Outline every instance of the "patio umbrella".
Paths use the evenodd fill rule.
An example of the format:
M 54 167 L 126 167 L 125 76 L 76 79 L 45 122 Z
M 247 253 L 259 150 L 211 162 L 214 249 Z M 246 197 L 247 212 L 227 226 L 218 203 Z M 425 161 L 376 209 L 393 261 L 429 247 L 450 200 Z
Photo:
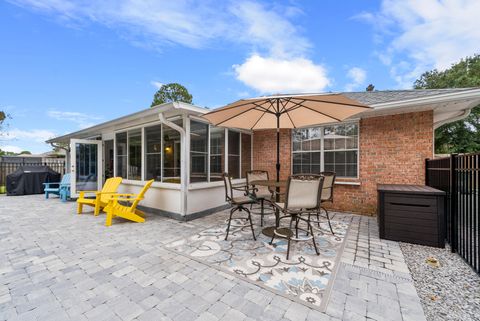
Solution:
M 369 106 L 360 103 L 341 94 L 335 93 L 327 93 L 323 94 L 285 95 L 270 96 L 239 100 L 223 107 L 214 110 L 202 116 L 214 125 L 225 127 L 229 127 L 253 130 L 268 129 L 277 129 L 277 146 L 276 179 L 279 182 L 280 170 L 280 148 L 279 144 L 280 138 L 280 129 L 298 128 L 327 123 L 340 122 L 356 114 L 369 110 Z

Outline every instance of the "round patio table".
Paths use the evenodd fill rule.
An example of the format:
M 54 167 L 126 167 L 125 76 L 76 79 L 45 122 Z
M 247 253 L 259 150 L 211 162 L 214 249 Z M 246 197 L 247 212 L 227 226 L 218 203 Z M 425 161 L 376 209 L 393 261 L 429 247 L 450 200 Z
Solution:
M 278 193 L 278 189 L 282 187 L 286 187 L 287 181 L 283 181 L 269 180 L 256 180 L 250 182 L 251 185 L 274 187 L 277 191 Z M 275 228 L 278 227 L 278 223 L 279 215 L 278 211 L 275 211 L 276 221 L 276 225 L 274 226 L 267 227 L 262 230 L 262 234 L 263 234 L 269 237 L 273 237 Z M 279 196 L 277 193 L 276 201 L 278 202 L 279 200 Z

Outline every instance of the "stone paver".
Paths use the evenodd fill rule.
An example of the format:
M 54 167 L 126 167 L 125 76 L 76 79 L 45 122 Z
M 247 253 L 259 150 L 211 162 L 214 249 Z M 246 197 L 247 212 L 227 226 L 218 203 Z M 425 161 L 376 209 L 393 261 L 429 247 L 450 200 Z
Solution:
M 225 213 L 219 213 L 189 222 L 181 222 L 149 215 L 145 224 L 115 221 L 110 228 L 104 226 L 105 215 L 95 217 L 90 213 L 75 215 L 75 202 L 63 203 L 55 199 L 44 200 L 42 195 L 12 197 L 0 196 L 0 320 L 293 320 L 418 320 L 424 320 L 422 308 L 398 243 L 379 239 L 376 221 L 372 217 L 354 216 L 332 289 L 324 313 L 266 290 L 242 279 L 234 277 L 188 257 L 182 256 L 165 248 L 165 244 L 206 228 L 225 218 Z

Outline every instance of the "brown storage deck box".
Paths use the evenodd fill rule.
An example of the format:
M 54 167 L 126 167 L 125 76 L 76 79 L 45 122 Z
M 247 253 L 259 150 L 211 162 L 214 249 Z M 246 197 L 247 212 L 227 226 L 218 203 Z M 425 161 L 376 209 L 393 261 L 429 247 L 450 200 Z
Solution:
M 378 218 L 380 238 L 385 239 L 438 247 L 445 248 L 444 220 L 444 213 L 445 207 L 444 202 L 445 192 L 427 186 L 415 185 L 378 185 L 377 189 L 378 193 Z

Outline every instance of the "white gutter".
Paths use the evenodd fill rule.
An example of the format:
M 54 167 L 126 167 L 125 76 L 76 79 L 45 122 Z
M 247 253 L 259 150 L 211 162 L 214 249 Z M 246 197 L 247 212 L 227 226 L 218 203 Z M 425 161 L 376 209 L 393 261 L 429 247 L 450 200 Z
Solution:
M 188 188 L 187 175 L 186 162 L 186 158 L 188 154 L 186 148 L 187 147 L 186 140 L 186 134 L 185 129 L 170 121 L 165 118 L 161 111 L 158 115 L 161 123 L 166 125 L 175 130 L 179 132 L 181 137 L 181 153 L 180 157 L 181 163 L 181 215 L 186 217 L 187 211 L 187 196 Z
M 379 110 L 386 108 L 405 107 L 410 106 L 416 106 L 424 104 L 433 104 L 439 102 L 444 103 L 450 101 L 455 101 L 461 99 L 465 99 L 480 98 L 480 89 L 474 89 L 445 94 L 440 94 L 436 95 L 404 100 L 383 103 L 373 104 L 370 106 L 374 108 L 372 111 Z

